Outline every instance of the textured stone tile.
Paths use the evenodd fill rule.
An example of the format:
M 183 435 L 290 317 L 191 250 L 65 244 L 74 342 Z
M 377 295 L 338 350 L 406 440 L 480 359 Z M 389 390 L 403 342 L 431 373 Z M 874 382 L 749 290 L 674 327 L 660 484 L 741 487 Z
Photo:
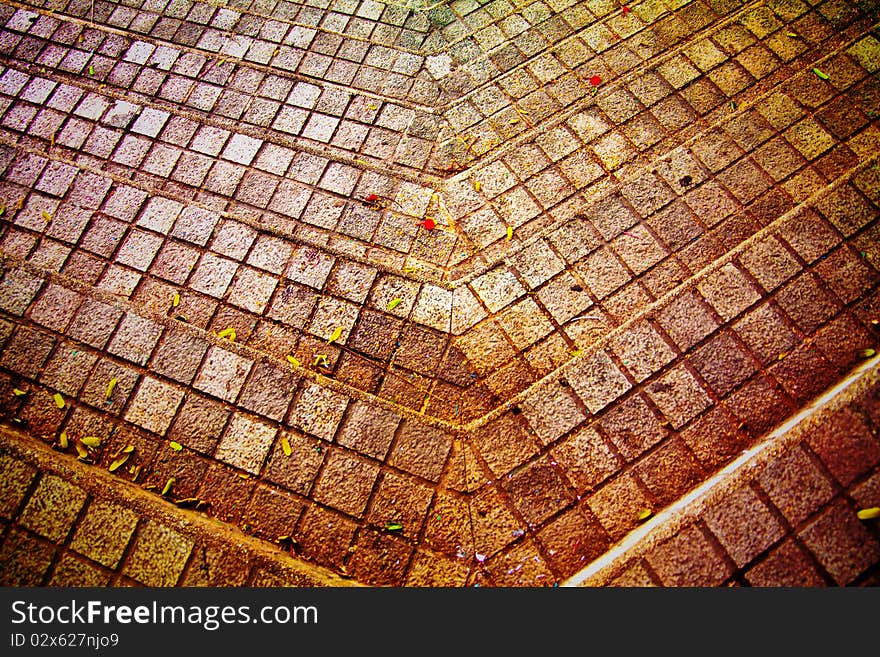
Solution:
M 611 342 L 612 349 L 636 381 L 641 382 L 670 362 L 675 358 L 675 353 L 650 324 L 643 320 L 632 325 L 624 332 L 615 337 Z
M 33 467 L 17 459 L 13 456 L 5 453 L 0 455 L 0 480 L 6 493 L 0 501 L 0 517 L 7 519 L 13 518 L 25 500 L 28 490 L 37 472 Z
M 129 405 L 125 415 L 125 419 L 149 431 L 162 435 L 166 433 L 184 396 L 184 389 L 161 381 L 146 375 L 141 382 L 133 399 Z
M 540 339 L 553 331 L 554 327 L 547 317 L 533 299 L 527 298 L 514 304 L 498 316 L 497 321 L 518 350 L 523 350 L 534 344 Z
M 290 412 L 289 424 L 324 440 L 331 441 L 336 432 L 348 403 L 348 399 L 344 396 L 318 384 L 310 383 L 301 390 Z
M 732 263 L 728 263 L 708 276 L 697 287 L 700 293 L 712 306 L 725 321 L 730 320 L 755 302 L 760 298 L 760 294 L 754 287 Z
M 342 445 L 374 459 L 383 460 L 388 452 L 396 430 L 401 420 L 399 416 L 381 407 L 363 402 L 359 401 L 353 403 L 339 433 L 337 440 Z
M 621 473 L 586 498 L 589 508 L 599 521 L 613 541 L 619 540 L 638 525 L 638 514 L 646 509 L 652 509 L 652 503 L 646 495 L 639 482 L 633 475 L 626 473 Z
M 582 422 L 587 416 L 567 387 L 563 387 L 557 381 L 546 385 L 531 389 L 528 396 L 520 403 L 524 415 L 532 428 L 545 446 L 552 443 Z
M 60 557 L 53 568 L 51 578 L 47 581 L 47 586 L 52 587 L 108 587 L 112 575 L 112 571 L 101 568 L 86 560 L 81 559 L 67 552 Z
M 94 500 L 89 505 L 70 542 L 70 548 L 94 561 L 112 569 L 117 567 L 136 529 L 138 516 L 132 509 L 105 500 Z
M 54 389 L 67 396 L 76 397 L 91 372 L 94 365 L 98 359 L 97 355 L 84 350 L 74 343 L 62 343 L 55 351 L 46 364 L 40 379 L 42 383 Z
M 385 472 L 379 481 L 368 512 L 366 516 L 367 521 L 381 528 L 390 523 L 399 523 L 403 526 L 400 532 L 403 536 L 414 537 L 418 535 L 425 521 L 434 493 L 433 489 L 412 476 L 390 472 Z
M 269 451 L 277 431 L 273 426 L 249 416 L 243 414 L 235 413 L 230 420 L 229 424 L 214 453 L 214 458 L 254 474 L 259 473 L 265 458 Z
M 828 417 L 809 431 L 806 442 L 812 450 L 822 461 L 841 485 L 849 486 L 861 475 L 867 472 L 880 461 L 880 444 L 868 428 L 863 418 L 849 409 L 843 409 Z
M 880 557 L 880 542 L 857 518 L 852 508 L 841 499 L 828 506 L 811 524 L 798 533 L 798 537 L 802 540 L 807 548 L 831 575 L 838 586 L 845 586 L 849 584 Z
M 175 586 L 178 582 L 194 544 L 193 540 L 154 520 L 147 520 L 140 528 L 131 551 L 122 569 L 122 573 L 148 586 Z
M 770 551 L 766 558 L 757 563 L 746 571 L 744 576 L 752 586 L 763 587 L 825 587 L 827 583 L 808 554 L 792 539 L 787 539 L 777 547 Z
M 79 513 L 87 498 L 85 491 L 71 483 L 55 475 L 46 474 L 42 477 L 21 513 L 18 521 L 24 527 L 54 542 L 60 542 L 68 536 Z
M 140 316 L 132 312 L 128 312 L 124 316 L 107 348 L 110 353 L 140 365 L 145 365 L 149 358 L 163 330 L 161 325 L 149 319 Z
M 712 402 L 707 393 L 690 372 L 683 365 L 677 365 L 662 376 L 648 384 L 645 388 L 647 394 L 669 421 L 672 427 L 677 429 L 710 406 Z
M 58 332 L 63 332 L 68 326 L 83 300 L 81 295 L 63 286 L 55 284 L 48 284 L 32 307 L 29 314 L 31 319 L 41 325 Z
M 574 496 L 568 487 L 568 483 L 557 468 L 547 458 L 541 458 L 524 466 L 504 479 L 502 486 L 509 496 L 513 505 L 528 524 L 534 526 L 539 524 L 574 501 Z
M 378 465 L 347 450 L 331 448 L 314 490 L 314 497 L 317 501 L 328 505 L 345 513 L 358 517 L 364 513 L 371 492 L 379 471 Z
M 46 573 L 52 562 L 56 549 L 50 544 L 34 537 L 18 528 L 12 528 L 6 535 L 0 550 L 0 554 L 4 567 L 0 572 L 0 585 L 11 587 L 29 587 L 40 586 Z
M 744 486 L 724 497 L 725 501 L 706 512 L 704 521 L 740 569 L 785 535 L 786 531 L 766 505 L 749 486 Z
M 476 294 L 491 312 L 497 312 L 527 292 L 509 269 L 500 268 L 490 271 L 478 277 L 471 282 L 471 286 Z
M 5 273 L 0 284 L 0 308 L 14 315 L 22 315 L 30 304 L 43 284 L 43 279 L 32 274 L 22 269 L 13 269 Z
M 593 354 L 579 358 L 575 363 L 566 370 L 566 377 L 574 389 L 591 413 L 596 413 L 630 389 L 632 385 L 610 358 L 606 352 L 601 350 Z
M 7 343 L 0 359 L 0 365 L 29 378 L 36 378 L 40 370 L 47 359 L 56 341 L 49 334 L 24 326 L 20 326 Z
M 220 347 L 210 347 L 200 372 L 193 383 L 194 387 L 206 393 L 231 402 L 235 400 L 253 364 L 252 361 Z
M 651 567 L 659 576 L 666 587 L 704 587 L 721 585 L 732 573 L 732 569 L 715 550 L 697 526 L 691 525 L 663 543 L 649 553 L 646 558 Z

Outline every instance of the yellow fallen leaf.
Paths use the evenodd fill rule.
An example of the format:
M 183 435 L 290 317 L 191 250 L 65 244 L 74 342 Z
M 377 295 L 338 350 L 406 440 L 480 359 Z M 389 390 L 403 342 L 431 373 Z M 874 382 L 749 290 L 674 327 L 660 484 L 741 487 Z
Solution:
M 316 355 L 314 363 L 315 366 L 321 365 L 325 366 L 329 366 L 329 361 L 327 355 Z
M 63 398 L 59 393 L 55 393 L 53 396 L 56 405 L 59 409 L 63 409 L 65 406 L 65 402 Z
M 170 445 L 171 449 L 175 451 L 181 451 L 184 447 L 179 443 L 175 441 L 170 441 L 169 445 Z
M 170 477 L 165 484 L 161 492 L 162 497 L 163 496 L 167 495 L 170 491 L 172 487 L 175 482 L 175 477 Z
M 82 437 L 81 442 L 86 446 L 92 448 L 96 448 L 100 446 L 101 440 L 99 437 L 93 436 L 87 436 L 83 438 Z
M 476 180 L 474 182 L 473 180 L 473 185 L 476 192 L 480 192 L 482 187 L 482 185 L 480 181 Z
M 63 449 L 68 449 L 69 443 L 68 436 L 66 432 L 62 432 L 59 437 L 59 446 Z
M 336 341 L 341 337 L 343 330 L 341 325 L 334 330 L 329 339 L 327 344 L 331 344 Z
M 651 517 L 653 513 L 651 509 L 646 508 L 639 511 L 636 518 L 640 521 L 643 521 Z
M 90 65 L 88 69 L 89 75 L 95 75 L 95 70 L 93 65 Z
M 864 349 L 859 352 L 861 357 L 866 358 L 870 358 L 874 356 L 876 352 L 875 349 L 871 348 L 866 348 L 868 349 Z
M 399 298 L 395 298 L 389 302 L 387 306 L 387 310 L 392 310 L 398 306 L 402 301 L 403 300 Z
M 108 469 L 112 473 L 126 463 L 130 456 L 130 453 L 125 453 L 120 456 L 111 462 Z
M 16 396 L 23 396 L 27 394 L 26 391 L 17 388 L 13 388 L 13 394 Z
M 5 214 L 6 206 L 4 205 L 0 205 L 0 216 L 2 216 Z
M 219 338 L 224 339 L 222 338 L 227 338 L 234 343 L 236 337 L 236 333 L 234 327 L 230 327 L 221 331 L 217 334 Z
M 52 216 L 49 212 L 45 211 L 42 211 L 41 214 L 42 217 L 45 221 L 50 222 L 52 221 Z
M 870 508 L 862 509 L 857 512 L 857 517 L 861 520 L 867 520 L 876 518 L 880 517 L 880 507 L 872 507 Z
M 105 398 L 109 401 L 115 388 L 118 382 L 118 378 L 112 378 L 109 382 L 106 389 L 105 394 Z
M 507 240 L 511 240 L 513 235 L 513 228 L 510 226 L 508 226 L 506 232 L 506 236 Z
M 175 308 L 179 306 L 180 302 L 180 294 L 176 292 L 173 296 L 172 301 L 172 307 L 174 307 Z
M 369 104 L 368 107 L 371 110 L 376 110 L 379 108 L 374 104 Z
M 292 452 L 292 449 L 288 440 L 287 437 L 282 437 L 281 442 L 282 449 L 286 457 L 287 456 L 291 456 Z
M 77 452 L 78 459 L 83 460 L 89 458 L 89 453 L 84 445 L 77 441 L 74 445 Z
M 292 355 L 287 355 L 286 360 L 292 364 L 297 367 L 301 367 L 301 365 L 300 361 Z

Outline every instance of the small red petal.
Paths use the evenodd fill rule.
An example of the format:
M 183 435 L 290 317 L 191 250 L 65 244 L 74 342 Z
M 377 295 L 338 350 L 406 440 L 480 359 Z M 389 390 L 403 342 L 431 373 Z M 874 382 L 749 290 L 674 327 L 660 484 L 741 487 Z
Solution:
M 436 225 L 434 220 L 430 218 L 426 218 L 422 223 L 422 225 L 426 230 L 430 230 L 429 231 L 434 229 Z
M 589 80 L 590 84 L 593 86 L 597 86 L 602 83 L 601 82 L 601 77 L 597 75 L 593 75 Z
M 369 202 L 373 202 L 377 201 L 379 197 L 375 194 L 370 194 L 365 197 L 365 201 Z
M 630 8 L 627 6 L 623 6 L 622 9 L 623 14 L 626 14 L 630 12 Z

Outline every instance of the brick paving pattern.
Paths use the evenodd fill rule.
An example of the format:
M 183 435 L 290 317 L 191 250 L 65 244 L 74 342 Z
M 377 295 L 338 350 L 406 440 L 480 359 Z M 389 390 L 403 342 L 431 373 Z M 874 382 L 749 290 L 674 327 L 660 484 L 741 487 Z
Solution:
M 180 505 L 246 536 L 322 581 L 399 586 L 550 586 L 572 578 L 732 462 L 871 356 L 880 319 L 880 162 L 880 47 L 874 3 L 842 0 L 648 0 L 625 5 L 603 0 L 405 2 L 103 2 L 51 0 L 0 5 L 0 420 L 35 444 L 7 447 L 3 478 L 21 499 L 7 502 L 0 551 L 11 555 L 5 581 L 187 584 L 196 548 L 211 540 L 173 531 L 163 519 Z M 877 522 L 857 520 L 854 508 L 876 506 L 877 420 L 868 401 L 855 401 L 768 470 L 631 566 L 615 582 L 679 585 L 873 584 L 879 560 Z M 151 493 L 127 521 L 81 473 Z M 247 566 L 228 582 L 296 581 Z M 94 531 L 102 550 L 92 557 L 77 550 Z

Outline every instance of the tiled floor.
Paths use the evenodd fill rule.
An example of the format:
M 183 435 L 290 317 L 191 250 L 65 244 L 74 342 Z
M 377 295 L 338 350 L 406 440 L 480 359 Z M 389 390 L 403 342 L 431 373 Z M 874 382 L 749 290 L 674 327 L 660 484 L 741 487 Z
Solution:
M 752 447 L 782 439 L 772 432 L 868 359 L 878 340 L 880 55 L 876 4 L 851 0 L 649 0 L 623 5 L 605 0 L 232 2 L 51 0 L 0 4 L 0 139 L 0 420 L 54 450 L 8 446 L 9 482 L 32 473 L 4 517 L 2 550 L 36 559 L 20 545 L 39 543 L 42 562 L 7 568 L 5 582 L 48 583 L 61 568 L 85 568 L 71 528 L 90 525 L 81 508 L 103 505 L 99 493 L 46 470 L 52 462 L 146 490 L 163 514 L 174 501 L 293 555 L 320 575 L 369 585 L 528 586 L 587 580 L 581 575 Z M 673 585 L 788 582 L 779 565 L 803 559 L 806 582 L 848 586 L 876 581 L 878 527 L 855 518 L 854 505 L 875 506 L 876 415 L 853 397 L 846 431 L 820 431 L 777 469 L 791 474 L 730 491 L 731 516 L 715 509 L 644 557 L 620 581 Z M 103 581 L 184 584 L 192 567 L 193 538 L 168 538 L 177 551 L 152 569 L 135 535 L 168 531 L 143 504 L 131 528 L 107 534 L 120 545 L 112 565 L 93 559 Z M 56 537 L 26 510 L 59 487 L 74 485 L 83 502 Z M 816 497 L 809 509 L 786 506 L 805 488 Z M 255 582 L 251 569 L 227 580 Z

